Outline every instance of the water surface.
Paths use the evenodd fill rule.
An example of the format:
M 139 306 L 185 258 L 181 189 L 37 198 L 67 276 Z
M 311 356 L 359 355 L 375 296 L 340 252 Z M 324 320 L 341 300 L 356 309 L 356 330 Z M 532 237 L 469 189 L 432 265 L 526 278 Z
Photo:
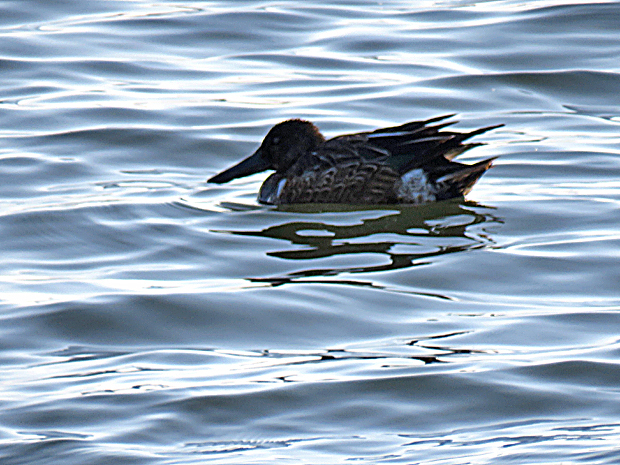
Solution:
M 0 246 L 3 259 L 0 269 L 0 458 L 3 464 L 351 463 L 617 463 L 620 437 L 620 298 L 619 294 L 620 64 L 620 4 L 540 1 L 331 2 L 89 2 L 24 0 L 0 2 Z M 329 136 L 454 113 L 458 131 L 501 123 L 506 126 L 478 138 L 488 143 L 463 155 L 465 163 L 496 155 L 500 157 L 467 198 L 417 207 L 345 208 L 277 208 L 258 205 L 255 199 L 264 174 L 218 186 L 205 183 L 210 176 L 253 152 L 271 125 L 292 116 L 311 119 Z

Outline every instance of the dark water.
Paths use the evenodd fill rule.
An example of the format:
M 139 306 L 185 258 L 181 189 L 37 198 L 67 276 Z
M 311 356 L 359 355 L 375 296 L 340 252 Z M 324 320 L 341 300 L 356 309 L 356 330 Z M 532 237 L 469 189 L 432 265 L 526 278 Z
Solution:
M 18 0 L 0 2 L 0 290 L 0 463 L 5 464 L 374 463 L 492 464 L 620 463 L 620 33 L 620 4 L 495 1 L 190 2 Z M 271 125 L 290 116 L 312 119 L 329 136 L 445 114 L 456 113 L 461 131 L 503 122 L 506 126 L 482 137 L 488 144 L 465 154 L 464 162 L 496 155 L 501 157 L 465 200 L 420 207 L 353 209 L 277 209 L 256 205 L 255 196 L 264 174 L 221 186 L 207 185 L 205 179 L 253 151 Z

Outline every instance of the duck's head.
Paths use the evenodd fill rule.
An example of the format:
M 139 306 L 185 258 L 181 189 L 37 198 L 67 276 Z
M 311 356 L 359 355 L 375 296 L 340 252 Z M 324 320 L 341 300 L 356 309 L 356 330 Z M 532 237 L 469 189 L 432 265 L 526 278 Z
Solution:
M 271 169 L 281 173 L 287 171 L 300 157 L 319 146 L 325 140 L 317 128 L 310 122 L 298 119 L 292 119 L 277 124 L 269 131 L 258 150 L 241 162 L 209 179 L 208 182 L 221 184 L 237 178 L 243 177 L 263 171 Z

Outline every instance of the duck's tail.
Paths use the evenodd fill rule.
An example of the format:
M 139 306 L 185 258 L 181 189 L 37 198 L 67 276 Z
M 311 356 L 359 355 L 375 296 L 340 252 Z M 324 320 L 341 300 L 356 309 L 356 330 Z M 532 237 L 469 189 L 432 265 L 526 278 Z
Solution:
M 442 199 L 446 199 L 463 196 L 468 193 L 483 174 L 492 166 L 493 162 L 497 157 L 493 157 L 471 165 L 458 164 L 458 169 L 450 173 L 440 176 L 435 182 L 439 192 L 438 196 L 438 200 Z

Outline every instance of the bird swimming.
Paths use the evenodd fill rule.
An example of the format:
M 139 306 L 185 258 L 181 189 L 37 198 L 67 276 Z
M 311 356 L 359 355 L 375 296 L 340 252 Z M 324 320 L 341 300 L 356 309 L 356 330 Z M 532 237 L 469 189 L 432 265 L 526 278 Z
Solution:
M 488 158 L 472 165 L 452 161 L 455 157 L 482 143 L 462 143 L 473 137 L 504 125 L 489 126 L 465 133 L 443 130 L 456 122 L 442 121 L 455 115 L 446 115 L 421 121 L 414 121 L 397 126 L 377 129 L 373 131 L 337 136 L 327 141 L 313 123 L 299 119 L 286 120 L 272 127 L 258 149 L 248 158 L 209 179 L 208 182 L 220 184 L 266 170 L 276 170 L 262 184 L 258 196 L 259 203 L 276 205 L 307 203 L 374 204 L 418 204 L 465 196 L 497 157 Z

